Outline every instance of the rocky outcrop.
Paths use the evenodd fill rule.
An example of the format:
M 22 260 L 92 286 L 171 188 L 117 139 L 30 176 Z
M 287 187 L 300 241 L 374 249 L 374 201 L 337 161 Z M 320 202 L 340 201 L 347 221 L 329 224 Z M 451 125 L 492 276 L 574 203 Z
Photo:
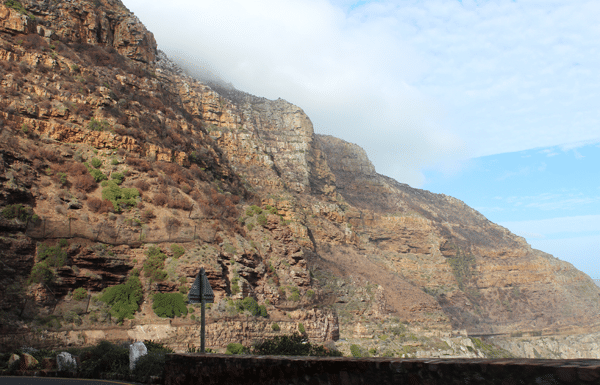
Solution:
M 600 345 L 598 342 L 599 333 L 597 331 L 592 333 L 578 334 L 559 334 L 540 336 L 533 335 L 520 337 L 497 337 L 487 340 L 510 352 L 517 357 L 532 358 L 557 359 L 562 359 L 566 358 L 573 359 L 577 358 L 588 359 L 600 359 Z
M 43 220 L 35 225 L 15 218 L 0 218 L 1 244 L 10 260 L 0 261 L 0 297 L 2 308 L 11 314 L 29 300 L 46 313 L 57 300 L 67 303 L 71 291 L 81 287 L 93 293 L 125 281 L 133 268 L 143 269 L 147 249 L 141 243 L 155 244 L 168 254 L 160 283 L 142 275 L 145 299 L 131 333 L 145 325 L 158 325 L 149 300 L 154 291 L 185 292 L 200 268 L 205 267 L 218 303 L 250 296 L 266 306 L 272 318 L 245 320 L 242 315 L 225 319 L 226 305 L 220 310 L 210 339 L 233 342 L 274 335 L 273 322 L 289 333 L 302 322 L 310 338 L 322 341 L 338 338 L 365 340 L 399 331 L 402 321 L 440 331 L 464 329 L 471 333 L 508 333 L 524 329 L 587 327 L 598 321 L 600 288 L 570 265 L 539 251 L 455 198 L 414 188 L 378 174 L 362 148 L 336 138 L 315 134 L 310 119 L 301 108 L 282 99 L 268 100 L 239 91 L 228 85 L 197 81 L 158 51 L 152 34 L 117 0 L 58 2 L 23 0 L 21 5 L 0 3 L 0 120 L 0 205 L 23 204 Z M 18 289 L 25 284 L 36 258 L 34 238 L 54 244 L 61 238 L 71 238 L 66 266 L 52 267 L 54 282 L 31 285 L 29 298 Z M 90 168 L 99 179 L 123 180 L 122 187 L 137 189 L 141 196 L 123 207 L 91 177 Z M 169 325 L 164 338 L 179 349 L 192 340 L 178 334 L 180 329 L 197 336 L 196 325 Z M 179 258 L 169 251 L 175 241 L 184 245 L 185 254 Z M 85 325 L 94 330 L 94 319 L 84 314 Z M 94 332 L 85 341 L 91 341 L 103 334 Z M 101 200 L 112 197 L 118 208 Z M 98 243 L 114 244 L 109 251 Z M 129 338 L 125 331 L 113 335 Z
M 147 31 L 139 19 L 129 12 L 119 0 L 106 0 L 70 2 L 42 2 L 31 0 L 22 0 L 26 12 L 0 5 L 0 31 L 7 32 L 13 34 L 18 33 L 25 34 L 36 33 L 44 37 L 62 41 L 66 43 L 81 43 L 93 45 L 104 45 L 113 47 L 121 54 L 134 60 L 146 63 L 151 63 L 156 59 L 157 51 L 156 42 L 152 33 Z

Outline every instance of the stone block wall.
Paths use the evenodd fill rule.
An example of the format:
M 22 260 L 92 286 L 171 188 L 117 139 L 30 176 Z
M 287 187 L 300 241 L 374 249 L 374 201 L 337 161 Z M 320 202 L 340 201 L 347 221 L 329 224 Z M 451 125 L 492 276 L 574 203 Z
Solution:
M 169 354 L 167 358 L 165 373 L 165 385 L 208 384 L 249 385 L 253 384 L 270 385 L 309 385 L 408 384 L 412 385 L 485 384 L 503 385 L 532 384 L 600 384 L 600 360 L 483 359 L 424 359 L 321 357 L 240 356 L 213 354 Z

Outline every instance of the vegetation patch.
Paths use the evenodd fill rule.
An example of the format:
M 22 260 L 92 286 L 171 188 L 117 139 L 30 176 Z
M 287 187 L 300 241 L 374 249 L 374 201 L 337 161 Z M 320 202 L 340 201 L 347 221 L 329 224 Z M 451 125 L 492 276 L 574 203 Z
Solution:
M 295 333 L 291 335 L 276 336 L 270 339 L 263 340 L 252 347 L 252 354 L 263 355 L 303 356 L 342 356 L 342 353 L 335 349 L 329 349 L 320 345 L 315 345 L 308 342 L 308 337 Z
M 112 316 L 116 318 L 118 322 L 122 322 L 125 318 L 130 319 L 134 318 L 134 314 L 139 308 L 142 297 L 142 286 L 138 276 L 132 275 L 125 284 L 118 285 L 107 288 L 99 299 L 111 307 L 110 312 Z
M 129 374 L 129 351 L 127 347 L 121 346 L 105 341 L 101 341 L 98 345 L 80 354 L 81 360 L 79 371 L 83 378 L 100 378 L 101 373 L 110 373 L 124 376 Z
M 108 180 L 108 177 L 103 173 L 99 170 L 94 168 L 88 168 L 88 170 L 91 176 L 93 177 L 95 182 L 98 183 L 99 183 L 103 181 Z
M 76 301 L 80 301 L 85 299 L 86 298 L 87 298 L 88 293 L 86 289 L 81 287 L 76 289 L 75 289 L 72 294 L 72 298 Z
M 52 282 L 54 278 L 54 274 L 52 270 L 48 266 L 46 262 L 41 262 L 35 264 L 32 269 L 28 280 L 28 284 L 37 283 L 42 283 L 47 284 Z
M 260 316 L 266 318 L 268 315 L 265 305 L 259 305 L 255 299 L 251 297 L 247 297 L 242 300 L 235 300 L 234 304 L 238 312 L 248 311 L 254 316 Z
M 22 4 L 17 0 L 6 0 L 4 3 L 5 6 L 13 9 L 20 13 L 29 17 L 35 20 L 35 16 L 26 10 Z
M 188 310 L 184 301 L 184 296 L 180 293 L 156 293 L 153 298 L 153 310 L 159 317 L 168 318 L 178 317 L 187 315 Z
M 162 344 L 146 340 L 144 343 L 147 349 L 147 354 L 139 358 L 132 373 L 133 380 L 143 383 L 149 383 L 152 376 L 161 378 L 164 377 L 165 359 L 165 355 L 169 353 L 173 353 L 172 349 L 166 347 Z
M 49 246 L 43 243 L 38 246 L 38 260 L 41 262 L 45 262 L 48 266 L 55 267 L 60 267 L 64 266 L 67 260 L 67 255 L 66 251 L 61 248 L 60 245 L 54 246 Z
M 487 358 L 517 358 L 509 352 L 490 343 L 487 343 L 478 338 L 470 338 L 472 342 L 478 349 L 484 353 Z
M 227 345 L 226 352 L 224 353 L 232 355 L 247 354 L 249 353 L 249 348 L 246 347 L 239 343 L 231 343 Z
M 139 191 L 135 188 L 120 188 L 114 180 L 103 182 L 102 198 L 111 202 L 113 205 L 116 212 L 120 212 L 124 208 L 135 206 L 137 203 L 137 199 L 136 199 L 139 195 Z
M 118 185 L 121 185 L 123 182 L 125 178 L 125 176 L 121 173 L 117 172 L 113 172 L 111 175 L 111 179 Z
M 4 207 L 1 212 L 2 216 L 7 219 L 17 219 L 24 222 L 29 220 L 36 221 L 40 218 L 33 213 L 33 209 L 31 207 L 20 204 L 12 204 Z
M 94 157 L 94 158 L 91 159 L 91 164 L 94 168 L 98 169 L 101 168 L 102 164 L 102 161 L 99 159 Z
M 93 117 L 90 122 L 88 124 L 88 129 L 92 130 L 93 131 L 104 131 L 108 129 L 109 129 L 110 125 L 108 121 L 104 120 L 97 120 Z
M 149 278 L 150 282 L 157 281 L 163 281 L 168 276 L 167 272 L 163 270 L 166 256 L 157 246 L 151 246 L 146 253 L 147 257 L 143 265 L 144 275 Z
M 184 253 L 185 255 L 185 248 L 177 244 L 172 244 L 171 246 L 171 250 L 173 253 L 173 257 L 176 259 L 180 258 Z
M 451 267 L 456 280 L 460 289 L 464 290 L 466 282 L 472 278 L 474 270 L 476 266 L 476 262 L 475 257 L 471 254 L 466 254 L 462 253 L 458 247 L 456 250 L 456 256 L 448 258 L 448 262 Z

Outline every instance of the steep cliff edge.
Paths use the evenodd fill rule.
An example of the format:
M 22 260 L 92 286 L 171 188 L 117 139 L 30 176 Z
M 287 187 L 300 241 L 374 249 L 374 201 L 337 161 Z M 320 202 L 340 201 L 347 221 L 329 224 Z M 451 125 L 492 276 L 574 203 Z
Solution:
M 491 222 L 479 213 L 455 198 L 414 188 L 377 174 L 361 148 L 333 137 L 317 135 L 326 154 L 329 167 L 335 175 L 337 191 L 349 202 L 369 218 L 367 227 L 364 221 L 355 220 L 353 228 L 364 242 L 363 247 L 370 253 L 386 260 L 392 270 L 433 297 L 451 319 L 455 328 L 463 327 L 472 333 L 486 333 L 549 328 L 580 323 L 590 325 L 597 323 L 600 303 L 598 299 L 599 292 L 589 277 L 575 269 L 572 265 L 530 247 L 524 239 Z
M 472 333 L 508 333 L 525 330 L 553 331 L 575 325 L 589 329 L 598 322 L 600 289 L 586 276 L 568 264 L 529 247 L 523 239 L 494 224 L 457 199 L 412 188 L 377 173 L 363 149 L 340 139 L 315 134 L 312 123 L 301 108 L 283 100 L 267 100 L 221 85 L 202 82 L 186 74 L 157 49 L 153 35 L 118 1 L 37 2 L 29 0 L 0 5 L 0 119 L 0 198 L 3 259 L 0 263 L 0 319 L 6 334 L 34 329 L 50 329 L 51 337 L 78 345 L 110 337 L 162 340 L 181 350 L 196 340 L 197 319 L 162 320 L 153 312 L 152 299 L 156 292 L 186 292 L 201 265 L 205 267 L 216 297 L 209 315 L 209 347 L 222 348 L 229 342 L 251 343 L 254 339 L 302 329 L 317 342 L 344 339 L 337 344 L 348 354 L 349 344 L 355 342 L 384 354 L 414 355 L 419 348 L 439 352 L 440 346 L 454 346 L 450 338 L 460 329 Z M 139 271 L 144 301 L 133 319 L 116 326 L 107 306 L 96 300 L 103 289 L 125 282 Z M 252 297 L 268 311 L 268 317 L 255 316 L 236 307 L 234 301 Z M 157 272 L 147 268 L 154 245 L 165 255 Z M 76 288 L 91 294 L 87 302 L 73 298 Z

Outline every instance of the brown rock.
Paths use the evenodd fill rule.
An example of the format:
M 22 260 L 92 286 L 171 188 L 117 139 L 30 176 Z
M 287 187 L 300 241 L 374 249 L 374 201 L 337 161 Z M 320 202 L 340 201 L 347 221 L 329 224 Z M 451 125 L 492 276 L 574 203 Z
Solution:
M 20 368 L 21 370 L 25 370 L 29 369 L 33 367 L 39 363 L 39 361 L 29 354 L 24 352 L 21 356 L 20 361 Z

